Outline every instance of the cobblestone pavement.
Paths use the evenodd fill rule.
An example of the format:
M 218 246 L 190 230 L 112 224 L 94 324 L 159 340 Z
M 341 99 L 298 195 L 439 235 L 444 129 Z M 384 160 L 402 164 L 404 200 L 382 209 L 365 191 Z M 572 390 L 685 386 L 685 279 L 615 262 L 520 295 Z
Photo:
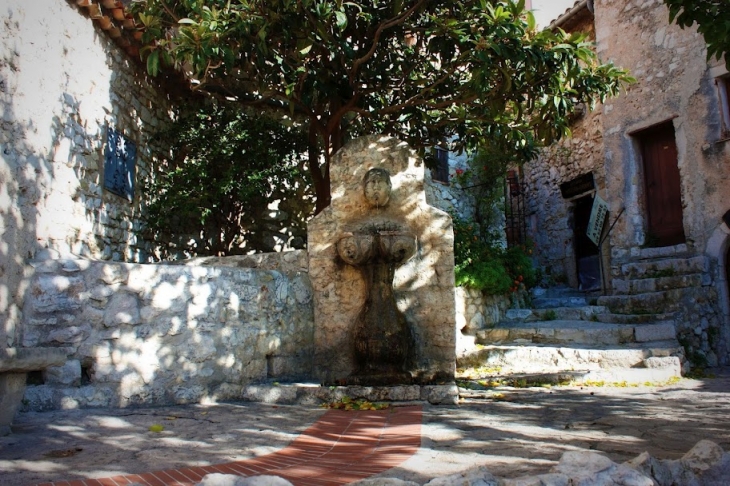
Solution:
M 566 450 L 595 450 L 620 463 L 646 451 L 661 459 L 677 459 L 701 439 L 709 439 L 730 451 L 730 369 L 721 369 L 713 377 L 699 380 L 684 379 L 677 383 L 660 387 L 601 387 L 505 388 L 472 396 L 457 406 L 423 406 L 420 449 L 398 466 L 376 475 L 425 483 L 430 478 L 485 464 L 496 476 L 512 477 L 547 472 Z M 246 460 L 283 449 L 326 413 L 321 408 L 243 403 L 204 406 L 198 405 L 123 410 L 91 409 L 18 414 L 12 435 L 0 438 L 0 484 L 9 486 L 34 484 L 64 479 L 105 477 L 225 463 Z M 163 427 L 161 432 L 149 431 L 155 425 Z

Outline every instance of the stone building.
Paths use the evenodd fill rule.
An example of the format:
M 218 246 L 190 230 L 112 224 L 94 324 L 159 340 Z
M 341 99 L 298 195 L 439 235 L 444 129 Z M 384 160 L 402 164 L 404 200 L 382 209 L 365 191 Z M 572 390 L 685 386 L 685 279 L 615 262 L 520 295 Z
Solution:
M 674 318 L 677 336 L 691 362 L 713 365 L 730 363 L 730 314 L 728 280 L 730 237 L 730 156 L 728 102 L 729 77 L 723 61 L 707 60 L 704 39 L 693 29 L 682 29 L 669 23 L 669 12 L 661 0 L 580 0 L 553 23 L 551 27 L 590 32 L 600 58 L 627 69 L 638 80 L 623 93 L 590 112 L 576 113 L 572 137 L 546 149 L 539 159 L 524 165 L 524 180 L 527 185 L 528 229 L 537 246 L 537 262 L 552 281 L 600 294 L 598 303 L 620 313 L 670 313 Z M 596 195 L 607 203 L 608 214 L 597 244 L 586 236 Z
M 171 119 L 173 106 L 167 92 L 145 75 L 138 62 L 112 39 L 121 39 L 122 22 L 110 20 L 112 10 L 88 12 L 71 2 L 50 0 L 30 4 L 17 0 L 4 1 L 0 17 L 3 27 L 0 37 L 0 109 L 3 113 L 0 134 L 0 215 L 0 347 L 17 345 L 21 302 L 24 291 L 22 280 L 27 261 L 36 257 L 44 250 L 56 256 L 75 255 L 106 260 L 144 262 L 150 258 L 151 244 L 138 238 L 142 198 L 133 181 L 146 177 L 156 149 L 150 135 Z

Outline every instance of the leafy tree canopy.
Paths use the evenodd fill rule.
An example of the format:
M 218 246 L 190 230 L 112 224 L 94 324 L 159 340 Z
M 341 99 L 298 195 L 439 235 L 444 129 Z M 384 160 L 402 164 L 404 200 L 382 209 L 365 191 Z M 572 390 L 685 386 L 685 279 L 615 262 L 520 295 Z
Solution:
M 708 60 L 714 57 L 719 60 L 725 54 L 725 64 L 730 70 L 730 57 L 726 55 L 730 50 L 730 1 L 726 0 L 663 0 L 670 10 L 670 22 L 676 22 L 681 28 L 690 27 L 696 23 L 698 31 L 704 38 L 708 46 Z
M 236 105 L 225 104 L 194 108 L 155 136 L 171 149 L 169 156 L 153 169 L 152 177 L 144 181 L 145 190 L 152 198 L 144 212 L 147 229 L 152 232 L 151 237 L 158 243 L 161 259 L 181 256 L 228 255 L 248 253 L 252 251 L 273 251 L 273 236 L 284 239 L 292 246 L 304 246 L 305 222 L 312 209 L 312 193 L 303 169 L 303 155 L 306 151 L 306 135 L 265 116 L 247 114 Z M 277 200 L 279 212 L 271 219 L 269 204 Z
M 133 4 L 137 17 L 144 24 L 148 72 L 154 74 L 167 65 L 187 72 L 195 88 L 241 104 L 271 108 L 307 124 L 309 136 L 309 170 L 317 195 L 317 212 L 329 204 L 329 158 L 348 138 L 365 133 L 383 133 L 395 136 L 420 150 L 449 140 L 453 149 L 472 148 L 486 142 L 531 156 L 535 142 L 548 143 L 569 132 L 569 116 L 575 105 L 618 93 L 623 83 L 632 81 L 626 72 L 609 64 L 600 64 L 583 34 L 535 30 L 534 17 L 524 10 L 524 1 L 479 0 L 141 0 Z

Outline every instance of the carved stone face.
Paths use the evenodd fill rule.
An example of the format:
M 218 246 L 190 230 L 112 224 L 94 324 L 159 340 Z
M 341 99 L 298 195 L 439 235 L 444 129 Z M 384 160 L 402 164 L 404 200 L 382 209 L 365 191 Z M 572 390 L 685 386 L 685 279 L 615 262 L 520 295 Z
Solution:
M 389 174 L 385 169 L 375 168 L 369 170 L 365 176 L 364 181 L 364 194 L 366 199 L 371 206 L 383 207 L 388 203 L 392 187 Z

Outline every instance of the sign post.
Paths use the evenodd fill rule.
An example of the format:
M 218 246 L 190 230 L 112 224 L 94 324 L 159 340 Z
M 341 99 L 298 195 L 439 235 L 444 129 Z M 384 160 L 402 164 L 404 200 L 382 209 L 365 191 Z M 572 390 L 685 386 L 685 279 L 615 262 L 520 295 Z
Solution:
M 594 199 L 589 221 L 586 233 L 589 239 L 598 246 L 600 242 L 600 239 L 608 211 L 608 205 L 596 192 Z

